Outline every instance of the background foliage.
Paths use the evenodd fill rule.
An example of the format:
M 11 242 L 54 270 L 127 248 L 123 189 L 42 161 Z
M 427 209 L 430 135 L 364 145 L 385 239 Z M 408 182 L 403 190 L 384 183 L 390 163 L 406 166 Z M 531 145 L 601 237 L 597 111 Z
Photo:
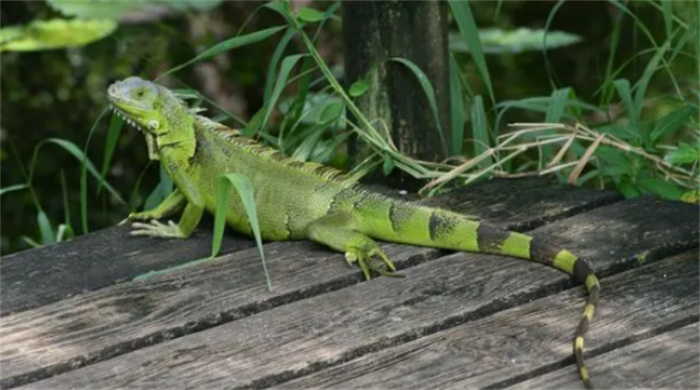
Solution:
M 473 158 L 497 145 L 498 136 L 512 132 L 506 123 L 546 121 L 594 124 L 595 135 L 606 132 L 628 146 L 683 168 L 697 181 L 698 139 L 698 5 L 694 2 L 469 2 L 469 8 L 482 31 L 479 37 L 484 48 L 488 78 L 468 51 L 459 12 L 455 12 L 450 25 L 460 109 L 463 141 L 458 154 Z M 135 75 L 151 79 L 238 34 L 247 34 L 287 24 L 280 14 L 261 7 L 262 2 L 178 2 L 177 8 L 169 8 L 162 2 L 141 2 L 137 9 L 117 6 L 107 14 L 118 15 L 119 28 L 107 37 L 81 47 L 31 52 L 3 52 L 1 56 L 0 157 L 2 190 L 26 183 L 33 165 L 32 190 L 22 189 L 2 194 L 2 254 L 28 247 L 28 241 L 49 242 L 49 229 L 55 238 L 61 220 L 71 236 L 79 222 L 83 159 L 58 143 L 44 144 L 31 165 L 35 148 L 47 139 L 67 140 L 83 149 L 95 124 L 86 153 L 99 170 L 109 166 L 106 178 L 125 201 L 123 205 L 111 191 L 99 190 L 96 179 L 87 181 L 89 228 L 109 226 L 124 218 L 128 211 L 168 191 L 157 164 L 149 164 L 142 135 L 128 128 L 119 133 L 113 158 L 106 157 L 110 120 L 96 121 L 106 107 L 105 90 L 112 81 Z M 282 32 L 272 37 L 189 66 L 160 80 L 171 87 L 200 92 L 199 103 L 210 109 L 209 115 L 232 126 L 258 130 L 263 140 L 298 158 L 326 162 L 345 168 L 343 123 L 338 119 L 345 107 L 308 58 L 294 55 L 307 52 L 300 36 Z M 575 175 L 576 165 L 595 142 L 576 139 L 570 145 L 571 158 L 559 162 L 571 164 L 555 174 L 581 185 L 616 188 L 631 197 L 647 192 L 673 199 L 692 199 L 693 190 L 668 180 L 653 161 L 612 145 L 596 144 L 591 165 Z M 322 11 L 337 8 L 336 3 L 299 1 L 291 2 L 300 19 L 310 24 L 304 30 L 315 39 L 315 50 L 342 81 L 342 25 L 338 17 L 324 18 Z M 63 1 L 41 2 L 2 2 L 0 11 L 2 27 L 76 15 L 85 10 L 60 8 Z M 492 173 L 520 172 L 547 168 L 542 164 L 553 159 L 559 149 L 543 147 L 506 161 L 500 153 L 479 162 L 475 179 L 491 165 L 503 162 Z M 389 157 L 378 167 L 389 173 L 396 164 Z M 546 34 L 550 50 L 539 51 Z M 362 85 L 354 85 L 350 95 L 362 93 Z M 429 178 L 440 180 L 449 169 Z

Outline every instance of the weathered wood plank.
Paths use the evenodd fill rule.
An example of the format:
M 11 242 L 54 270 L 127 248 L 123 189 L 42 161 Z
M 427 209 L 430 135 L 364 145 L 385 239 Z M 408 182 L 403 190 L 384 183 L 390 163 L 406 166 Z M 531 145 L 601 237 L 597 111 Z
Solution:
M 395 388 L 408 389 L 441 388 L 501 388 L 543 371 L 550 371 L 565 366 L 554 373 L 521 383 L 523 388 L 582 388 L 571 358 L 571 337 L 579 315 L 580 288 L 550 296 L 453 328 L 350 361 L 280 385 L 286 389 L 321 388 Z M 664 331 L 669 325 L 698 320 L 700 298 L 698 294 L 698 255 L 695 250 L 644 267 L 625 272 L 603 280 L 603 297 L 586 341 L 587 356 Z M 588 365 L 595 383 L 600 388 L 614 388 L 631 387 L 625 376 L 616 375 L 604 360 L 588 358 Z M 668 378 L 659 372 L 656 377 L 644 374 L 646 379 L 631 383 L 641 387 L 654 388 L 661 381 L 674 380 L 670 371 Z M 645 365 L 662 364 L 663 355 L 655 357 L 651 353 L 642 355 L 630 355 L 627 360 L 648 359 Z M 638 350 L 640 342 L 624 349 Z M 691 347 L 698 354 L 696 344 Z
M 459 190 L 443 195 L 425 199 L 422 203 L 427 205 L 443 207 L 468 214 L 474 214 L 496 225 L 508 224 L 510 230 L 529 230 L 550 222 L 577 214 L 595 208 L 623 200 L 621 195 L 612 191 L 598 191 L 567 185 L 557 184 L 547 177 L 528 178 L 503 180 L 496 179 L 471 185 L 463 190 Z
M 242 386 L 299 375 L 378 349 L 459 323 L 486 316 L 491 313 L 565 287 L 569 283 L 563 275 L 553 270 L 493 256 L 456 254 L 405 270 L 408 279 L 383 278 L 290 304 L 249 317 L 72 372 L 41 383 L 53 387 L 66 385 L 98 387 L 107 386 L 149 386 L 156 377 L 163 384 L 213 385 Z M 658 258 L 659 254 L 689 246 L 697 246 L 696 208 L 678 203 L 660 202 L 647 198 L 611 205 L 537 229 L 533 235 L 552 237 L 553 242 L 569 242 L 574 251 L 587 253 L 599 269 L 630 263 L 641 253 L 648 262 Z M 64 341 L 80 350 L 90 349 L 99 339 L 82 340 L 78 337 Z M 211 296 L 212 300 L 226 307 L 237 307 L 235 302 L 222 303 L 222 296 Z M 27 361 L 4 367 L 14 370 L 26 369 Z M 572 313 L 579 313 L 581 298 L 577 305 L 572 303 Z M 5 361 L 29 360 L 20 355 Z M 148 367 L 149 376 L 144 377 L 141 367 Z M 569 342 L 562 342 L 563 348 L 569 350 Z M 573 325 L 565 329 L 570 336 Z M 60 345 L 53 344 L 52 349 L 61 349 Z M 579 314 L 571 314 L 574 321 Z
M 132 279 L 136 276 L 152 270 L 164 269 L 191 260 L 208 256 L 211 249 L 211 234 L 207 228 L 199 230 L 187 240 L 165 240 L 129 237 L 127 226 L 108 228 L 64 243 L 49 246 L 4 257 L 0 265 L 0 316 L 45 305 L 81 293 L 94 290 Z M 566 214 L 573 210 L 594 207 L 619 200 L 619 195 L 609 191 L 594 191 L 578 189 L 574 187 L 553 187 L 548 180 L 495 180 L 473 185 L 474 198 L 483 198 L 479 203 L 457 202 L 448 206 L 458 211 L 481 216 L 487 220 L 492 214 L 490 209 L 481 209 L 482 205 L 489 202 L 493 203 L 492 208 L 497 210 L 495 223 L 504 227 L 537 226 L 543 208 L 549 209 L 549 215 Z M 223 253 L 229 253 L 248 248 L 254 245 L 254 241 L 232 233 L 224 236 Z M 431 204 L 438 205 L 454 197 L 456 193 L 430 199 Z
M 190 240 L 166 240 L 132 237 L 128 234 L 129 226 L 117 226 L 78 237 L 68 242 L 56 244 L 3 257 L 0 263 L 0 315 L 5 315 L 51 303 L 87 291 L 92 291 L 130 279 L 140 274 L 156 269 L 167 268 L 190 260 L 208 256 L 211 252 L 211 233 L 205 230 L 197 231 Z M 253 246 L 254 242 L 236 235 L 230 235 L 224 239 L 222 250 L 226 252 L 240 250 Z
M 700 342 L 700 324 L 696 322 L 681 328 L 669 331 L 596 357 L 589 360 L 589 365 L 596 367 L 596 378 L 600 378 L 596 384 L 600 388 L 637 388 L 696 389 L 700 388 L 700 353 L 698 349 Z M 524 389 L 560 389 L 571 384 L 570 370 L 561 369 L 517 384 L 511 388 Z
M 270 293 L 265 286 L 258 251 L 254 248 L 221 256 L 214 261 L 141 281 L 120 284 L 5 317 L 0 332 L 3 348 L 0 352 L 0 363 L 3 373 L 0 386 L 7 387 L 30 380 L 35 380 L 187 334 L 241 318 L 304 298 L 343 288 L 363 281 L 360 271 L 346 265 L 341 254 L 337 254 L 310 242 L 285 242 L 265 245 L 267 264 L 273 279 L 274 292 Z M 425 261 L 422 257 L 435 257 L 439 254 L 437 250 L 389 244 L 382 246 L 397 265 Z

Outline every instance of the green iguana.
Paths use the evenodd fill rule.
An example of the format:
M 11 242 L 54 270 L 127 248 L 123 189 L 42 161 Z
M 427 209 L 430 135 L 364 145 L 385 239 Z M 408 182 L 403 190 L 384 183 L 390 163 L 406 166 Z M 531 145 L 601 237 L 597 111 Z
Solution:
M 150 158 L 159 159 L 173 181 L 177 189 L 153 210 L 130 214 L 129 220 L 153 220 L 149 223 L 134 222 L 132 234 L 159 237 L 187 238 L 200 222 L 204 210 L 214 213 L 216 208 L 215 189 L 217 176 L 226 173 L 237 173 L 246 176 L 252 184 L 262 238 L 268 240 L 312 240 L 344 253 L 348 263 L 358 263 L 366 278 L 370 277 L 369 268 L 381 273 L 384 266 L 391 272 L 396 268 L 373 239 L 391 242 L 461 251 L 488 253 L 516 257 L 541 263 L 563 271 L 584 283 L 589 295 L 574 338 L 573 349 L 580 375 L 587 388 L 593 388 L 583 358 L 583 337 L 593 316 L 600 292 L 599 281 L 587 263 L 565 249 L 557 249 L 539 239 L 523 234 L 493 228 L 461 214 L 393 199 L 360 189 L 354 181 L 344 180 L 340 171 L 323 165 L 296 161 L 254 141 L 240 136 L 237 131 L 199 115 L 167 88 L 136 77 L 131 77 L 108 87 L 108 98 L 115 112 L 146 135 Z M 232 228 L 248 235 L 252 233 L 245 210 L 239 197 L 234 196 L 229 199 L 226 221 Z M 179 210 L 185 206 L 179 223 L 161 224 L 158 220 Z

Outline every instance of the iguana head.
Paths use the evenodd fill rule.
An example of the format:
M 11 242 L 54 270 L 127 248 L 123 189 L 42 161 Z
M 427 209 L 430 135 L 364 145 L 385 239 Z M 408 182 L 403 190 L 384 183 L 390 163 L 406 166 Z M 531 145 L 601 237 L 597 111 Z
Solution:
M 108 98 L 114 111 L 132 125 L 152 135 L 158 135 L 168 131 L 172 128 L 172 124 L 182 120 L 189 115 L 186 104 L 172 92 L 166 88 L 152 82 L 136 77 L 129 77 L 122 81 L 118 81 L 109 86 L 107 93 Z

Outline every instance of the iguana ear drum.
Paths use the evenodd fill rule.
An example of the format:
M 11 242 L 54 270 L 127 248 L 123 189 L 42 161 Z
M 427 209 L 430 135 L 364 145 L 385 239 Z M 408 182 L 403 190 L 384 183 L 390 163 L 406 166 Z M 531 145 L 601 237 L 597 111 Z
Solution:
M 156 131 L 160 126 L 159 122 L 155 120 L 149 120 L 147 124 L 147 125 L 151 130 Z

